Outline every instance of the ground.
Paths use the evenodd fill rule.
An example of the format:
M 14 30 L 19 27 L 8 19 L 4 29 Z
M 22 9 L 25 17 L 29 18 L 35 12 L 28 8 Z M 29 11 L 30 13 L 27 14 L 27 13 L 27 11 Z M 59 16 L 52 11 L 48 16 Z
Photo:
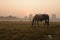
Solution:
M 50 40 L 48 37 L 48 35 L 51 35 L 52 36 L 52 40 L 60 40 L 60 22 L 50 22 L 50 25 L 47 29 L 44 25 L 44 21 L 43 24 L 41 21 L 38 28 L 38 26 L 34 27 L 31 26 L 31 22 L 27 22 L 15 21 L 9 21 L 11 22 L 7 21 L 0 21 L 0 40 Z

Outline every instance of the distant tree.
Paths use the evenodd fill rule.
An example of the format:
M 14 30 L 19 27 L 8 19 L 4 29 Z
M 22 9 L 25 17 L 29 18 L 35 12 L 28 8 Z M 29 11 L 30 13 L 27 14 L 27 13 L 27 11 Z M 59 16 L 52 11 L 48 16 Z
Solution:
M 4 16 L 0 16 L 0 18 L 4 18 Z
M 14 16 L 9 15 L 11 16 L 8 16 L 8 18 L 12 18 Z

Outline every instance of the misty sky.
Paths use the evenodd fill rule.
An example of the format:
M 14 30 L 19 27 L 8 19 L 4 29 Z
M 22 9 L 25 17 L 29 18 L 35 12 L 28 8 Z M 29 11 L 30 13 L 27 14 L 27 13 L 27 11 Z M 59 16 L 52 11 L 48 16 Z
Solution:
M 51 15 L 52 13 L 57 15 L 57 17 L 60 17 L 60 0 L 0 0 L 0 16 L 7 16 L 11 15 L 19 17 L 24 17 L 25 15 L 32 14 L 41 13 L 45 13 Z

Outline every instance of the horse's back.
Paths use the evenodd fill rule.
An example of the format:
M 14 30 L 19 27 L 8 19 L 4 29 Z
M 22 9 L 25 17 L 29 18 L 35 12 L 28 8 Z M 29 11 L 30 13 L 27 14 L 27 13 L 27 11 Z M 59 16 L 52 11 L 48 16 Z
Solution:
M 49 19 L 49 15 L 47 14 L 41 14 L 45 17 L 43 18 Z
M 36 14 L 34 17 L 35 20 L 39 20 L 42 21 L 46 19 L 49 19 L 49 15 L 47 14 Z

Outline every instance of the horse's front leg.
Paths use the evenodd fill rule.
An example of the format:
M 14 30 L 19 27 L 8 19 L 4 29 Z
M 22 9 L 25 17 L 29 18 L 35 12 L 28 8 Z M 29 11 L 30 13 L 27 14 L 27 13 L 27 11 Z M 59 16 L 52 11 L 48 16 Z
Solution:
M 35 19 L 34 25 L 37 26 L 36 21 Z
M 39 28 L 39 21 L 37 21 L 37 25 Z
M 32 21 L 32 26 L 35 27 L 36 25 L 36 20 Z
M 34 26 L 35 22 L 34 18 L 32 21 L 32 26 Z

